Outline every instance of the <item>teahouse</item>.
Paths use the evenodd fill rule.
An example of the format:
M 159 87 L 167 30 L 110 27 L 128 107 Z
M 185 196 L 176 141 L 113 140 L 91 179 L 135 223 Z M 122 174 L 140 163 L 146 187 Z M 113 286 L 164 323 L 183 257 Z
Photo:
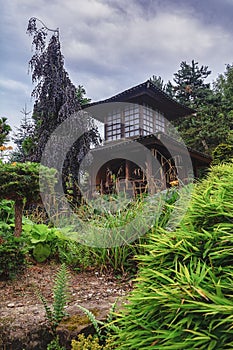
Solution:
M 88 104 L 84 106 L 98 120 L 104 123 L 104 145 L 92 150 L 93 160 L 90 181 L 90 185 L 93 192 L 97 191 L 103 194 L 108 194 L 122 191 L 133 191 L 133 193 L 154 192 L 176 185 L 188 182 L 191 177 L 199 178 L 200 170 L 208 167 L 211 162 L 211 157 L 195 150 L 186 147 L 180 138 L 176 135 L 171 123 L 178 118 L 193 114 L 194 110 L 177 102 L 149 80 L 104 100 Z

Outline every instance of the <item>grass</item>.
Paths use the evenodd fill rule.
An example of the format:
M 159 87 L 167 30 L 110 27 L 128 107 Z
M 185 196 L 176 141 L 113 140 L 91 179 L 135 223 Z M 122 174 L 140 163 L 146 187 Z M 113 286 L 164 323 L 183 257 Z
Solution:
M 233 164 L 214 167 L 207 178 L 197 185 L 194 191 L 190 205 L 178 228 L 170 230 L 158 226 L 152 229 L 147 242 L 143 246 L 145 253 L 138 256 L 139 270 L 136 286 L 129 298 L 129 303 L 118 316 L 117 324 L 120 329 L 115 339 L 116 349 L 177 349 L 181 350 L 191 349 L 216 350 L 233 348 L 233 253 Z

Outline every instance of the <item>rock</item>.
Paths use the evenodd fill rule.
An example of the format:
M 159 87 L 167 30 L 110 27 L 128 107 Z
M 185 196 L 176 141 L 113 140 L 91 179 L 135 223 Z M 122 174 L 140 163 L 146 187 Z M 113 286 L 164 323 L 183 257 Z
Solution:
M 15 304 L 14 303 L 11 303 L 7 304 L 7 307 L 10 308 L 14 308 L 15 306 Z

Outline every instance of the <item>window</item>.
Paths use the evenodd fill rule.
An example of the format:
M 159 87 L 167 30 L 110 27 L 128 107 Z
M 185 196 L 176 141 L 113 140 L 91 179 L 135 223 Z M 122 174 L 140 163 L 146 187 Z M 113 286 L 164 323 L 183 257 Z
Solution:
M 119 110 L 114 110 L 116 111 L 109 112 L 107 117 L 106 120 L 106 140 L 117 140 L 121 138 L 121 111 Z
M 154 110 L 147 106 L 143 106 L 143 134 L 145 135 L 152 134 L 154 131 Z
M 139 136 L 139 106 L 137 105 L 131 104 L 127 106 L 124 111 L 124 121 L 125 133 L 125 137 Z
M 156 111 L 155 120 L 156 120 L 155 123 L 155 127 L 156 131 L 166 132 L 165 131 L 165 119 L 163 114 L 158 111 Z
M 165 132 L 165 120 L 164 115 L 160 111 L 154 110 L 150 107 L 146 105 L 141 106 L 134 104 L 128 103 L 124 109 L 124 110 L 117 109 L 109 112 L 106 118 L 105 136 L 108 141 L 121 139 L 123 137 L 133 137 L 143 135 L 143 136 L 147 135 L 152 134 L 157 131 Z

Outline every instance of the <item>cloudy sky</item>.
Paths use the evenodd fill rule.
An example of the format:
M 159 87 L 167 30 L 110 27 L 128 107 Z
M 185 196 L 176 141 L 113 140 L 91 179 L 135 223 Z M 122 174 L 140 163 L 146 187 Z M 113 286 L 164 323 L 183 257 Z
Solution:
M 190 63 L 193 58 L 200 65 L 207 65 L 212 72 L 210 82 L 225 71 L 225 65 L 233 62 L 233 0 L 63 0 L 0 0 L 1 15 L 0 28 L 0 117 L 6 116 L 13 127 L 19 125 L 22 116 L 20 112 L 26 103 L 31 110 L 33 102 L 30 96 L 33 87 L 28 69 L 28 62 L 32 55 L 31 46 L 31 38 L 26 34 L 26 30 L 29 18 L 34 16 L 40 19 L 50 28 L 55 29 L 59 26 L 63 54 L 65 58 L 65 66 L 74 85 L 83 84 L 87 92 L 87 96 L 94 100 L 103 99 L 142 82 L 146 80 L 153 75 L 160 75 L 166 83 L 179 68 L 181 61 L 186 61 Z

